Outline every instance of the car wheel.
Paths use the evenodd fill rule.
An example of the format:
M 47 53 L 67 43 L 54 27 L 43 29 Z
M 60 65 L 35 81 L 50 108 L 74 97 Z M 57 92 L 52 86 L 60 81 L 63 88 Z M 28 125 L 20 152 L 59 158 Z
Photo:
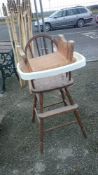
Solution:
M 80 28 L 84 26 L 84 21 L 85 20 L 81 19 L 79 21 L 78 19 L 77 26 L 78 27 Z
M 45 23 L 45 28 L 47 32 L 51 30 L 51 25 L 49 23 Z

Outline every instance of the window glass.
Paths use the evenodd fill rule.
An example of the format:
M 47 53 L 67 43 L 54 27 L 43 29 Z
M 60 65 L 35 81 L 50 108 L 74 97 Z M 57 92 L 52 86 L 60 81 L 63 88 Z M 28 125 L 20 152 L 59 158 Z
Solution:
M 63 11 L 62 10 L 60 11 L 53 16 L 58 18 L 61 17 L 62 17 Z
M 78 8 L 79 13 L 86 13 L 88 11 L 84 8 Z
M 79 13 L 77 9 L 76 7 L 76 9 L 72 9 L 74 15 Z
M 58 11 L 57 11 L 52 14 L 49 16 L 50 18 L 55 17 L 61 17 L 62 15 L 62 10 Z
M 61 15 L 66 16 L 67 14 L 67 10 L 63 10 L 63 14 Z
M 69 9 L 71 10 L 67 10 L 67 16 L 69 16 L 73 15 L 78 14 L 78 13 L 77 9 Z

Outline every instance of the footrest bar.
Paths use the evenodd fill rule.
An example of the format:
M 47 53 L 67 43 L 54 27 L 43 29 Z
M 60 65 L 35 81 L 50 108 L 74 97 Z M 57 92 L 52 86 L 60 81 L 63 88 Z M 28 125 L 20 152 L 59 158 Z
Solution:
M 62 107 L 49 111 L 42 113 L 37 113 L 38 117 L 41 118 L 45 118 L 53 116 L 60 114 L 66 113 L 76 110 L 78 107 L 78 105 L 76 104 L 72 105 L 70 105 Z

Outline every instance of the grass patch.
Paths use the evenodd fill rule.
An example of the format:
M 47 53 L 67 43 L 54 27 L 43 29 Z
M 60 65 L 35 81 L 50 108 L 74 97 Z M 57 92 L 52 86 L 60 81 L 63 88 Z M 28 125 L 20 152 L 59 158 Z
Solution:
M 94 9 L 96 10 L 92 10 L 93 15 L 94 14 L 98 14 L 98 9 Z

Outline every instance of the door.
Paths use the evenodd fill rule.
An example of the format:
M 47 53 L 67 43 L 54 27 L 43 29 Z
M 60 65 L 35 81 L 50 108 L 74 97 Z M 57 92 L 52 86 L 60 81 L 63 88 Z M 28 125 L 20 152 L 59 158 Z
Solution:
M 77 9 L 69 9 L 67 10 L 66 11 L 65 16 L 65 20 L 64 25 L 67 26 L 72 26 L 76 24 L 78 18 L 78 14 Z
M 63 26 L 64 24 L 64 20 L 65 18 L 63 14 L 63 10 L 61 10 L 56 13 L 55 14 L 51 19 L 51 23 L 54 29 L 55 28 L 59 28 Z

